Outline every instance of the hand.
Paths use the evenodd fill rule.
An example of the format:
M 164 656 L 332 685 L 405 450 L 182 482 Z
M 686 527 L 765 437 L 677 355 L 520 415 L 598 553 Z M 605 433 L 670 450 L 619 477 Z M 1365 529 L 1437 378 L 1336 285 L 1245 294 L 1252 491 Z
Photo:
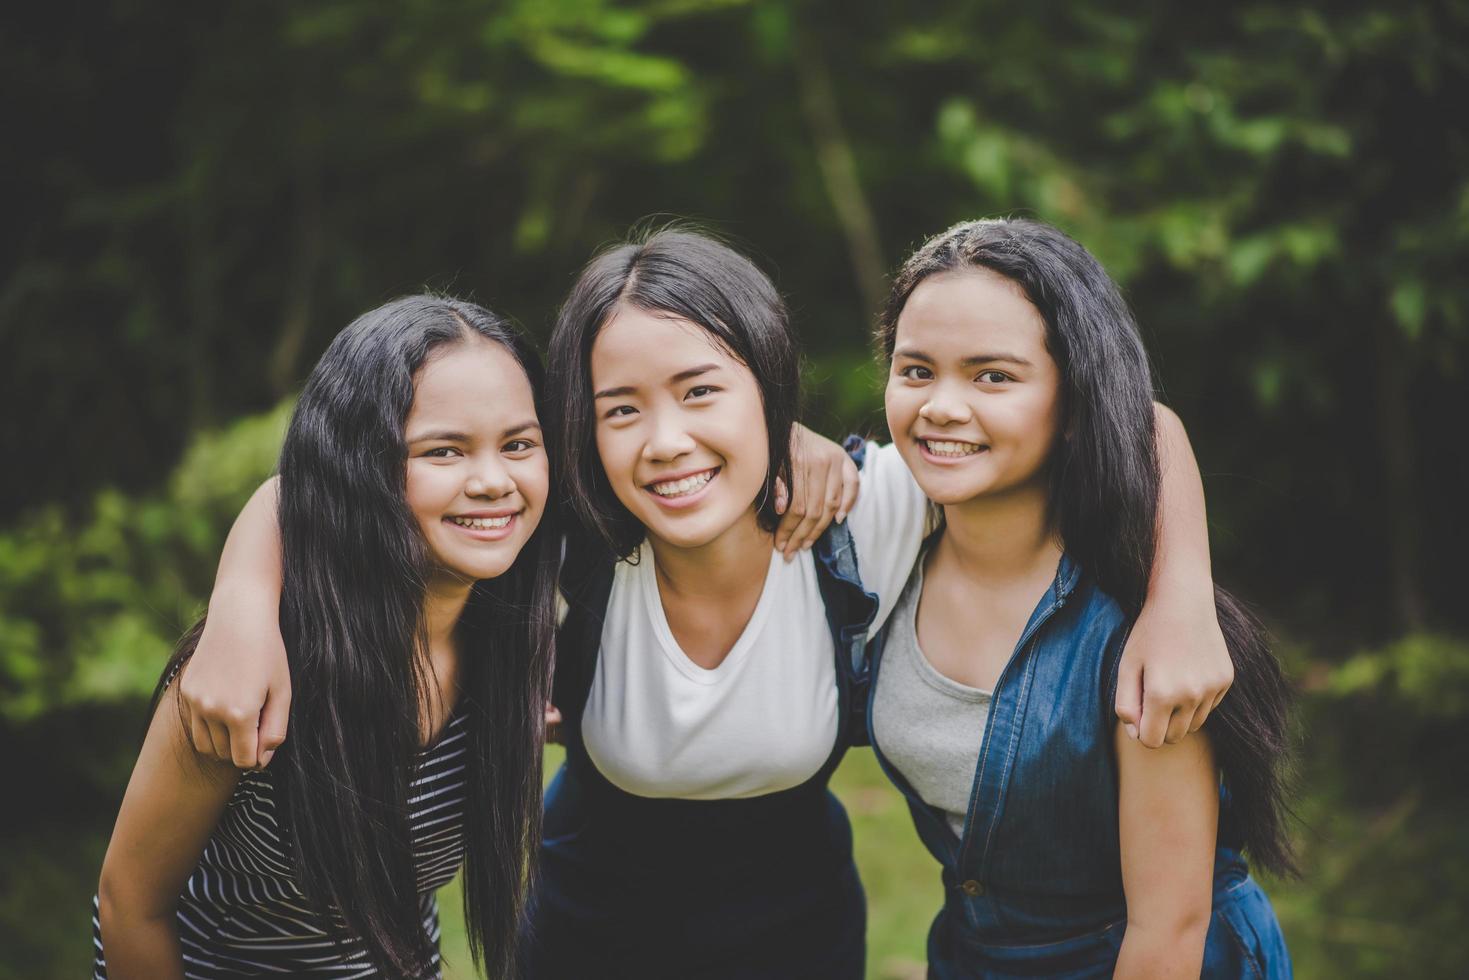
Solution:
M 1234 678 L 1234 668 L 1212 605 L 1188 615 L 1148 605 L 1141 611 L 1126 644 L 1120 665 L 1115 710 L 1128 735 L 1150 748 L 1179 743 L 1188 733 L 1198 731 L 1229 690 Z
M 285 739 L 292 691 L 286 652 L 278 628 L 277 611 L 249 598 L 216 595 L 196 650 L 179 677 L 181 705 L 195 749 L 205 757 L 214 757 L 243 769 L 264 768 Z
M 545 711 L 545 743 L 550 744 L 561 744 L 561 730 L 562 716 L 560 711 L 548 700 Z
M 793 488 L 788 488 L 779 479 L 776 484 L 776 512 L 784 515 L 776 531 L 776 547 L 789 562 L 801 549 L 809 549 L 834 519 L 838 523 L 843 522 L 857 500 L 860 478 L 857 468 L 845 451 L 836 443 L 798 424 L 793 429 L 791 449 Z

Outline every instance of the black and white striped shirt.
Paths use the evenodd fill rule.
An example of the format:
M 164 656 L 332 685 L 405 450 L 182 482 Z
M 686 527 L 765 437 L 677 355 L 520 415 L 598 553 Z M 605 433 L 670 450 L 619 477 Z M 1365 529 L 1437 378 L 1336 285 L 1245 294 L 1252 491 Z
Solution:
M 258 974 L 306 974 L 322 978 L 354 978 L 378 975 L 359 939 L 337 944 L 297 887 L 289 845 L 282 845 L 274 784 L 268 771 L 244 773 L 180 898 L 177 921 L 186 977 L 203 979 Z M 463 861 L 466 731 L 464 714 L 454 714 L 436 744 L 420 754 L 411 786 L 410 819 L 423 928 L 435 946 L 434 967 L 440 967 L 437 949 L 440 933 L 435 891 L 451 880 Z M 94 898 L 94 978 L 107 978 L 105 957 Z

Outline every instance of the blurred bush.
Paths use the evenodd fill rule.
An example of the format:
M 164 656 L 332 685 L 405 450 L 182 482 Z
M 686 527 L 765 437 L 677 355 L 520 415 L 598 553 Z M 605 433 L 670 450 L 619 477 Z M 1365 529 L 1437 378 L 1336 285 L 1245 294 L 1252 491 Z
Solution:
M 234 517 L 256 487 L 272 472 L 292 405 L 288 400 L 266 414 L 251 416 L 195 438 L 172 473 L 152 494 L 128 495 L 110 488 L 98 491 L 87 509 L 46 505 L 0 535 L 0 716 L 12 723 L 25 722 L 63 706 L 137 698 L 150 692 L 172 643 L 202 609 L 222 544 Z

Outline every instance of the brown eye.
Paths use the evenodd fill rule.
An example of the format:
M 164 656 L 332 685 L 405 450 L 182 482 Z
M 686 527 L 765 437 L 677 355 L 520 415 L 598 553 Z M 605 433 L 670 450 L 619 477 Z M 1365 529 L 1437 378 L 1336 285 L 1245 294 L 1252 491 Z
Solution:
M 989 371 L 981 372 L 978 376 L 978 380 L 986 383 L 995 384 L 1001 384 L 1012 379 L 1003 372 L 995 370 Z
M 928 380 L 932 378 L 932 373 L 928 368 L 918 365 L 910 365 L 900 369 L 899 375 L 909 380 Z

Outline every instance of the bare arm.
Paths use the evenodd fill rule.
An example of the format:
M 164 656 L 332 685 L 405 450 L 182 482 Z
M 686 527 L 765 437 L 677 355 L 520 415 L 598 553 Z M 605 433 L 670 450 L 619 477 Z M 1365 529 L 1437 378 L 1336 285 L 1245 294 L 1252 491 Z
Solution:
M 803 548 L 810 548 L 833 520 L 842 523 L 857 499 L 860 478 L 856 466 L 840 445 L 798 423 L 793 428 L 791 444 L 793 488 L 777 487 L 777 509 L 783 516 L 776 533 L 776 546 L 788 561 Z
M 274 477 L 259 488 L 238 516 L 223 549 L 205 627 L 196 650 L 178 684 L 196 750 L 245 769 L 266 765 L 285 737 L 291 694 L 289 670 L 279 627 L 279 606 L 282 584 L 281 553 L 276 513 L 278 480 Z
M 239 772 L 228 764 L 195 753 L 179 717 L 175 685 L 161 700 L 132 774 L 104 860 L 99 885 L 99 918 L 109 976 L 123 980 L 138 978 L 171 980 L 185 976 L 176 923 L 177 901 L 238 781 Z
M 1198 731 L 1233 682 L 1233 667 L 1215 612 L 1204 495 L 1200 473 L 1181 420 L 1169 409 L 1155 404 L 1162 479 L 1157 546 L 1147 598 L 1127 643 L 1119 670 L 1116 710 L 1128 733 L 1149 747 L 1178 742 L 1190 731 Z
M 1205 733 L 1193 734 L 1177 744 L 1149 750 L 1127 736 L 1118 724 L 1114 737 L 1119 769 L 1119 822 L 1123 880 L 1127 907 L 1127 925 L 1114 976 L 1118 978 L 1197 978 L 1200 973 L 1212 907 L 1212 880 L 1218 817 L 1218 779 L 1210 744 Z

